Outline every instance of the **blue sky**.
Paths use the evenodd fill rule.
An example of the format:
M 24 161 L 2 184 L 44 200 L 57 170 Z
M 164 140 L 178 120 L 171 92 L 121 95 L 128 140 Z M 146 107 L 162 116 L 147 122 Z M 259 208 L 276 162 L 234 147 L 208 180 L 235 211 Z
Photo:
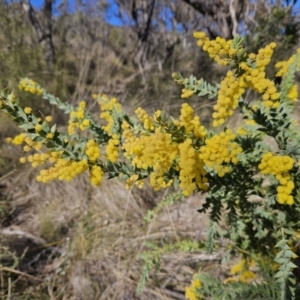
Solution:
M 116 18 L 117 11 L 118 13 L 118 8 L 114 1 L 115 0 L 109 0 L 108 2 L 110 3 L 110 7 L 106 14 L 106 18 L 107 22 L 113 25 L 117 26 L 121 26 L 122 24 L 121 20 L 117 17 Z M 44 0 L 30 0 L 30 1 L 34 8 L 39 9 L 43 6 Z M 61 0 L 55 0 L 54 5 L 54 10 L 61 2 Z M 74 1 L 75 0 L 68 0 L 68 2 L 71 8 L 72 8 Z
M 110 4 L 110 8 L 106 14 L 106 18 L 107 22 L 113 25 L 117 26 L 121 26 L 122 24 L 121 20 L 116 16 L 118 10 L 114 0 L 108 0 L 108 1 Z M 31 4 L 37 9 L 41 8 L 44 2 L 44 0 L 30 0 Z M 300 12 L 300 0 L 298 0 L 298 2 L 294 7 L 294 9 L 295 13 L 299 14 Z M 55 0 L 55 5 L 53 6 L 57 6 L 60 4 L 61 0 Z M 72 5 L 74 2 L 74 0 L 68 0 L 70 7 L 72 7 Z M 176 0 L 179 1 L 181 0 Z

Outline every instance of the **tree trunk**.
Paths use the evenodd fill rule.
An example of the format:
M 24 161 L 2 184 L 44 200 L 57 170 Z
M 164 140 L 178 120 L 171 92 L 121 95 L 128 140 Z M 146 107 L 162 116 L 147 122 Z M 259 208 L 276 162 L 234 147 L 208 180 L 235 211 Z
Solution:
M 31 4 L 29 0 L 21 0 L 22 6 L 28 17 L 29 21 L 34 29 L 36 33 L 38 41 L 41 45 L 43 47 L 44 51 L 45 60 L 47 64 L 49 69 L 52 67 L 55 62 L 55 49 L 53 44 L 52 35 L 52 8 L 53 0 L 45 0 L 44 6 L 43 13 L 45 20 L 44 29 L 37 18 L 36 13 Z

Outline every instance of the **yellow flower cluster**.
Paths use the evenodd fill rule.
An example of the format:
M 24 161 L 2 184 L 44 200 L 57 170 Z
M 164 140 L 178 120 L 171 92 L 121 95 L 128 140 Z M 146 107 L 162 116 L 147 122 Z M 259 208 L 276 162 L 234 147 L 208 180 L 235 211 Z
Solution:
M 191 138 L 186 140 L 186 141 L 178 145 L 179 151 L 179 165 L 180 173 L 179 177 L 180 181 L 180 185 L 179 185 L 182 190 L 184 195 L 188 196 L 195 190 L 197 186 L 202 190 L 206 190 L 208 186 L 207 185 L 207 178 L 205 177 L 206 173 L 203 162 L 199 158 L 197 151 L 193 147 Z
M 40 95 L 43 93 L 43 89 L 34 81 L 30 79 L 24 78 L 22 78 L 18 86 L 19 89 L 22 90 L 29 92 L 33 94 Z
M 253 281 L 256 277 L 255 273 L 248 269 L 255 266 L 255 262 L 253 260 L 247 261 L 249 260 L 242 259 L 240 262 L 232 266 L 231 269 L 230 273 L 233 275 L 235 275 L 235 277 L 230 277 L 224 280 L 224 284 L 226 284 L 233 281 L 237 281 L 245 283 L 249 283 Z
M 155 171 L 150 173 L 150 184 L 153 188 L 154 190 L 158 190 L 162 188 L 166 188 L 171 186 L 173 182 L 173 179 L 167 180 L 161 171 L 160 173 L 159 170 L 155 170 Z M 139 180 L 138 182 L 137 180 L 136 185 L 140 187 L 141 185 Z
M 117 161 L 119 153 L 119 147 L 118 149 L 119 141 L 118 137 L 117 135 L 113 135 L 112 139 L 109 140 L 107 145 L 106 148 L 106 155 L 107 159 L 114 163 L 115 162 Z
M 243 77 L 236 78 L 232 71 L 228 71 L 224 79 L 222 80 L 220 88 L 218 92 L 218 96 L 217 103 L 214 107 L 215 112 L 212 114 L 214 120 L 213 122 L 213 126 L 216 127 L 224 123 L 227 117 L 232 115 L 234 111 L 238 105 L 238 101 L 244 92 L 246 87 Z
M 112 112 L 115 110 L 117 112 L 121 111 L 121 104 L 116 100 L 118 99 L 114 98 L 109 99 L 107 95 L 103 95 L 101 96 L 97 95 L 93 95 L 93 98 L 98 100 L 98 104 L 100 105 L 101 109 L 100 118 L 102 118 L 106 120 L 107 121 L 107 125 L 103 128 L 108 134 L 112 134 L 111 130 L 114 123 L 113 117 L 112 116 Z
M 154 130 L 154 128 L 151 117 L 146 113 L 146 111 L 139 107 L 135 110 L 135 113 L 140 121 L 143 123 L 145 129 L 148 130 Z
M 16 145 L 20 145 L 24 143 L 26 143 L 26 144 L 23 148 L 24 151 L 27 152 L 31 150 L 31 148 L 35 149 L 36 150 L 41 150 L 43 146 L 43 144 L 38 142 L 34 142 L 30 137 L 25 134 L 27 133 L 22 133 L 12 138 L 6 138 L 6 142 L 9 143 L 15 144 Z
M 75 161 L 69 161 L 65 159 L 60 159 L 60 155 L 62 154 L 62 151 L 55 151 L 57 152 L 36 153 L 27 157 L 21 157 L 20 160 L 21 163 L 30 162 L 33 168 L 43 164 L 48 160 L 52 163 L 54 163 L 54 166 L 47 170 L 41 170 L 39 175 L 37 177 L 38 181 L 46 183 L 53 180 L 57 179 L 61 180 L 70 181 L 75 177 L 84 172 L 88 169 L 89 165 L 87 160 Z M 25 134 L 21 134 L 12 139 L 8 141 L 17 144 L 21 144 L 25 142 L 27 145 L 22 149 L 26 152 L 33 148 L 39 151 L 43 144 L 41 144 L 34 142 Z M 100 150 L 98 144 L 93 140 L 88 140 L 86 147 L 86 152 L 91 162 L 95 162 L 100 156 Z M 93 165 L 90 169 L 90 179 L 91 183 L 98 186 L 101 182 L 103 177 L 103 173 L 102 169 L 98 166 Z
M 26 163 L 27 159 L 26 157 L 20 157 L 19 160 L 21 163 Z
M 194 111 L 192 107 L 190 107 L 187 103 L 183 103 L 182 106 L 181 110 L 181 114 L 179 118 L 179 121 L 175 121 L 174 123 L 179 126 L 184 126 L 187 134 L 191 132 L 194 133 L 195 137 L 198 138 L 204 138 L 206 135 L 206 131 L 205 127 L 201 125 L 199 117 L 194 115 Z
M 45 117 L 45 121 L 49 123 L 52 122 L 52 118 L 53 120 L 52 116 L 48 115 L 50 116 L 47 116 Z
M 204 32 L 196 32 L 192 35 L 198 40 L 197 43 L 198 46 L 202 47 L 202 49 L 208 53 L 210 57 L 220 64 L 224 66 L 229 65 L 232 60 L 232 58 L 236 56 L 237 54 L 237 50 L 232 47 L 232 40 L 230 40 L 226 41 L 226 40 L 220 37 L 218 37 L 214 40 L 210 40 Z
M 86 130 L 90 125 L 90 121 L 87 119 L 85 117 L 86 102 L 85 101 L 81 101 L 79 104 L 78 109 L 71 112 L 70 111 L 70 116 L 68 126 L 68 131 L 69 135 L 73 135 L 74 134 L 76 129 L 78 128 L 82 131 Z
M 101 154 L 99 146 L 93 139 L 87 142 L 85 152 L 91 162 L 95 162 L 99 157 L 100 159 Z
M 172 72 L 172 77 L 175 82 L 179 85 L 181 86 L 185 86 L 185 85 L 188 81 L 187 79 L 183 79 L 179 74 L 174 72 L 173 74 Z M 184 99 L 191 97 L 194 93 L 195 92 L 192 87 L 192 89 L 188 87 L 186 87 L 182 89 L 182 91 L 181 98 L 185 98 Z M 196 82 L 199 84 L 200 81 Z
M 31 163 L 34 168 L 45 163 L 51 156 L 51 154 L 49 153 L 36 153 L 33 155 L 28 156 L 27 160 Z
M 252 119 L 246 119 L 244 122 L 244 124 L 238 127 L 236 133 L 237 131 L 237 134 L 241 136 L 243 135 L 247 135 L 249 132 L 249 131 L 245 129 L 243 125 L 252 125 L 254 126 L 258 124 Z
M 150 175 L 150 183 L 155 190 L 171 184 L 171 182 L 165 183 L 165 174 L 171 167 L 178 153 L 178 148 L 177 144 L 172 142 L 172 138 L 170 134 L 161 131 L 161 128 L 156 128 L 154 133 L 150 135 L 135 136 L 131 133 L 127 123 L 125 121 L 122 126 L 123 128 L 123 137 L 124 141 L 123 146 L 124 154 L 126 158 L 131 160 L 133 165 L 139 168 L 143 169 L 154 168 Z
M 100 118 L 102 118 L 106 120 L 107 121 L 107 125 L 103 128 L 107 133 L 111 133 L 111 129 L 113 125 L 113 119 L 111 115 L 108 111 L 104 111 L 100 114 Z
M 257 55 L 253 54 L 250 54 L 250 59 L 251 59 L 255 60 L 256 66 L 256 68 L 260 71 L 264 71 L 267 65 L 270 63 L 272 54 L 273 54 L 273 50 L 276 46 L 276 44 L 277 43 L 273 42 L 267 45 L 263 48 L 259 50 Z
M 122 127 L 123 133 L 122 131 L 122 136 L 123 140 L 127 142 L 134 141 L 134 136 L 131 130 L 130 124 L 128 122 L 124 121 L 122 123 L 121 129 Z M 127 155 L 127 158 L 130 158 L 130 156 L 128 157 Z
M 6 138 L 6 142 L 8 143 L 12 143 L 16 145 L 20 145 L 24 143 L 26 136 L 26 134 L 24 133 L 22 133 L 16 136 L 12 139 L 13 138 Z
M 286 204 L 290 205 L 294 204 L 294 199 L 291 194 L 294 188 L 294 183 L 291 178 L 290 174 L 288 172 L 293 168 L 295 161 L 294 159 L 286 155 L 284 156 L 277 156 L 270 152 L 268 152 L 263 155 L 261 162 L 258 166 L 262 174 L 270 174 L 274 176 L 278 180 L 280 184 L 277 188 L 277 201 L 281 204 Z
M 50 132 L 46 134 L 46 138 L 49 139 L 53 139 L 54 135 L 54 134 Z
M 293 55 L 286 61 L 282 61 L 278 62 L 275 66 L 278 70 L 276 74 L 277 77 L 284 77 L 286 74 L 290 65 L 294 63 L 297 56 L 300 52 L 300 48 L 298 49 L 297 50 L 297 55 Z M 297 85 L 293 85 L 289 91 L 287 96 L 289 100 L 291 100 L 295 102 L 298 100 L 298 90 Z M 298 67 L 300 66 L 300 62 L 298 58 Z
M 34 168 L 45 163 L 48 159 L 51 163 L 53 163 L 57 162 L 62 152 L 63 151 L 58 151 L 56 152 L 38 153 L 33 154 L 35 155 L 30 155 L 26 158 L 27 157 L 21 157 L 20 160 L 21 163 L 25 163 L 27 161 L 31 163 Z
M 90 181 L 93 185 L 98 186 L 101 184 L 103 177 L 103 171 L 100 166 L 95 165 L 91 167 L 90 172 Z
M 202 285 L 200 280 L 198 279 L 196 279 L 192 281 L 191 286 L 185 288 L 185 296 L 187 300 L 199 300 L 203 299 L 201 294 L 200 293 L 201 285 Z
M 41 150 L 43 146 L 43 144 L 38 142 L 34 142 L 30 137 L 26 136 L 25 138 L 25 142 L 27 145 L 27 146 L 32 148 L 38 151 L 39 150 Z
M 183 88 L 185 89 L 182 89 L 182 91 L 181 98 L 185 99 L 191 97 L 194 93 L 194 91 L 187 89 Z
M 88 164 L 87 160 L 82 160 L 78 162 L 76 161 L 69 161 L 65 159 L 58 159 L 54 166 L 47 170 L 41 170 L 39 175 L 38 175 L 36 179 L 41 182 L 46 183 L 53 180 L 57 179 L 61 180 L 70 181 L 75 177 L 84 172 L 88 169 Z
M 229 130 L 206 140 L 206 144 L 198 150 L 193 147 L 192 139 L 188 138 L 179 144 L 172 141 L 172 136 L 162 131 L 162 128 L 156 128 L 153 134 L 145 133 L 138 136 L 134 135 L 126 121 L 122 125 L 123 133 L 122 137 L 124 142 L 122 147 L 125 157 L 130 160 L 135 167 L 147 170 L 152 167 L 153 171 L 150 175 L 150 184 L 156 190 L 171 184 L 171 181 L 166 182 L 165 173 L 173 166 L 179 173 L 180 187 L 186 196 L 190 195 L 195 189 L 207 190 L 207 182 L 205 165 L 216 170 L 219 176 L 223 176 L 231 170 L 229 164 L 231 163 L 236 164 L 238 161 L 237 156 L 242 150 L 237 143 L 231 141 L 237 136 Z M 184 126 L 187 134 L 193 133 L 196 138 L 204 138 L 206 135 L 205 127 L 201 126 L 199 118 L 194 115 L 194 110 L 185 102 L 182 106 L 180 118 L 173 122 L 178 126 Z M 128 182 L 128 186 L 132 185 L 134 178 L 130 178 Z M 154 114 L 154 121 L 159 113 L 159 112 Z
M 25 114 L 31 114 L 32 110 L 30 107 L 25 107 L 24 110 Z
M 240 65 L 241 69 L 245 72 L 241 77 L 245 82 L 246 86 L 253 89 L 262 95 L 263 102 L 267 108 L 278 108 L 279 104 L 278 100 L 280 96 L 275 86 L 274 82 L 266 78 L 265 68 L 270 63 L 271 57 L 273 53 L 273 49 L 276 47 L 276 43 L 271 43 L 264 48 L 260 49 L 257 55 L 250 53 L 249 58 L 256 67 L 254 68 L 243 61 Z
M 277 91 L 274 82 L 266 78 L 265 68 L 269 64 L 273 51 L 276 46 L 274 42 L 259 50 L 258 54 L 251 53 L 248 58 L 250 59 L 251 63 L 246 62 L 244 61 L 239 63 L 239 68 L 244 72 L 238 76 L 232 71 L 228 71 L 226 77 L 222 80 L 220 90 L 219 88 L 217 103 L 214 107 L 215 112 L 213 114 L 213 126 L 216 127 L 224 123 L 228 116 L 232 115 L 238 104 L 238 100 L 243 94 L 246 88 L 251 88 L 262 94 L 262 97 L 264 105 L 269 108 L 277 108 L 279 105 L 279 100 L 280 95 Z M 237 50 L 232 47 L 232 40 L 226 41 L 224 39 L 217 37 L 215 41 L 210 41 L 204 32 L 195 32 L 194 37 L 198 40 L 197 44 L 202 47 L 204 51 L 208 52 L 209 56 L 219 63 L 221 65 L 228 65 L 236 58 L 239 51 L 243 51 L 243 48 Z
M 276 74 L 277 77 L 284 77 L 286 74 L 288 70 L 289 65 L 290 65 L 294 63 L 297 56 L 300 52 L 300 48 L 297 49 L 297 54 L 292 55 L 288 60 L 284 61 L 277 62 L 275 66 L 278 70 Z M 298 62 L 298 68 L 300 64 L 300 63 L 299 59 Z
M 124 141 L 127 144 L 129 144 L 136 141 L 136 139 L 132 132 L 130 128 L 130 125 L 125 121 L 123 121 L 122 126 L 123 132 L 122 137 Z M 142 187 L 144 183 L 143 180 L 138 180 L 138 175 L 134 174 L 135 175 L 131 175 L 129 179 L 126 182 L 126 188 L 128 189 L 132 187 L 133 185 L 134 184 L 141 188 Z M 132 150 L 134 149 L 131 149 L 128 154 L 125 151 L 124 155 L 129 159 L 134 156 Z M 153 178 L 155 174 L 154 172 L 151 174 Z M 155 116 L 157 116 L 160 114 L 158 113 L 157 112 Z M 122 148 L 124 151 L 124 144 Z M 156 180 L 153 181 L 156 182 Z
M 125 156 L 129 159 L 133 158 L 132 164 L 139 168 L 146 169 L 154 165 L 160 168 L 160 162 L 166 167 L 163 168 L 167 171 L 170 167 L 177 154 L 177 145 L 172 142 L 171 135 L 161 131 L 161 128 L 156 128 L 154 135 L 141 135 L 140 137 L 127 135 L 123 144 L 123 148 L 125 151 Z
M 296 84 L 292 86 L 288 93 L 287 97 L 291 100 L 295 102 L 298 100 L 298 88 Z
M 276 43 L 271 43 L 264 48 L 259 50 L 258 54 L 250 54 L 249 57 L 256 65 L 256 69 L 244 62 L 240 64 L 241 69 L 246 72 L 237 79 L 232 71 L 228 71 L 226 76 L 221 83 L 221 87 L 218 93 L 218 99 L 217 104 L 213 107 L 216 111 L 213 115 L 214 121 L 212 125 L 216 127 L 219 125 L 223 124 L 228 116 L 231 116 L 238 104 L 238 100 L 243 94 L 246 88 L 251 88 L 262 94 L 262 98 L 266 107 L 273 108 L 277 108 L 279 104 L 278 100 L 280 96 L 275 86 L 274 82 L 266 78 L 265 68 L 270 61 L 273 51 L 276 46 Z
M 42 129 L 42 125 L 41 124 L 37 124 L 35 127 L 36 132 L 40 132 Z
M 275 83 L 272 81 L 266 78 L 266 73 L 257 69 L 250 69 L 249 71 L 245 73 L 244 77 L 246 82 L 249 87 L 255 90 L 259 93 L 262 94 L 262 98 L 264 105 L 268 108 L 278 108 L 279 106 L 279 101 L 280 95 L 276 88 Z
M 121 104 L 116 100 L 118 99 L 114 98 L 108 99 L 110 98 L 106 95 L 93 95 L 94 100 L 95 99 L 98 99 L 98 102 L 100 106 L 102 111 L 111 111 L 116 110 L 117 112 L 121 111 Z
M 262 95 L 263 102 L 266 107 L 271 108 L 276 108 L 280 105 L 278 100 L 280 96 L 277 90 L 274 82 L 266 78 L 266 74 L 265 69 L 269 63 L 271 59 L 273 53 L 273 49 L 276 47 L 276 43 L 271 43 L 264 48 L 260 49 L 257 55 L 250 53 L 249 58 L 256 67 L 254 68 L 248 64 L 244 62 L 240 63 L 240 68 L 245 72 L 240 78 L 245 81 L 245 86 L 253 89 Z
M 133 184 L 137 185 L 140 188 L 142 188 L 144 184 L 144 181 L 142 180 L 138 180 L 138 175 L 134 174 L 129 177 L 129 179 L 127 179 L 126 184 L 126 189 L 130 189 L 133 185 Z
M 205 141 L 205 145 L 200 148 L 199 158 L 204 161 L 205 165 L 210 168 L 214 169 L 220 177 L 224 176 L 226 173 L 230 172 L 231 169 L 229 165 L 231 163 L 236 164 L 238 161 L 237 155 L 242 152 L 242 148 L 236 143 L 232 141 L 236 138 L 236 135 L 229 129 L 224 132 L 221 132 L 218 136 L 217 134 L 213 136 Z

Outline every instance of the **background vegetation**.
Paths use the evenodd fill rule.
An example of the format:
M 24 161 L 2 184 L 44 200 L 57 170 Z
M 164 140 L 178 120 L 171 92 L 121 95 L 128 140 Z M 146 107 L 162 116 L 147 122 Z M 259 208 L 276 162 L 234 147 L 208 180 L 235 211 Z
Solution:
M 18 161 L 21 152 L 4 141 L 5 137 L 12 136 L 19 131 L 7 118 L 0 114 L 0 297 L 4 299 L 184 299 L 184 288 L 190 283 L 193 273 L 202 270 L 222 278 L 229 270 L 222 264 L 222 249 L 212 255 L 207 255 L 202 251 L 207 225 L 207 219 L 196 212 L 204 201 L 204 195 L 195 195 L 181 202 L 174 203 L 161 210 L 150 223 L 143 221 L 147 211 L 154 208 L 165 195 L 149 188 L 128 190 L 118 181 L 106 180 L 99 189 L 92 187 L 86 178 L 79 178 L 68 184 L 57 182 L 45 185 L 37 183 L 35 179 L 36 171 L 20 165 Z M 296 1 L 194 1 L 188 0 L 162 1 L 148 0 L 81 2 L 62 2 L 57 6 L 52 0 L 45 0 L 41 10 L 34 9 L 28 1 L 8 1 L 0 0 L 0 87 L 18 92 L 17 86 L 21 77 L 29 77 L 35 80 L 50 92 L 73 104 L 86 100 L 91 111 L 98 113 L 91 93 L 103 93 L 117 97 L 129 114 L 139 105 L 150 112 L 160 107 L 177 116 L 182 101 L 179 88 L 172 82 L 171 73 L 178 71 L 185 75 L 204 77 L 212 83 L 218 82 L 225 72 L 212 62 L 196 47 L 191 35 L 194 30 L 204 30 L 212 37 L 221 36 L 229 39 L 238 33 L 245 35 L 248 49 L 254 51 L 272 41 L 279 43 L 273 59 L 286 59 L 299 45 L 299 22 Z M 32 106 L 37 114 L 51 114 L 62 128 L 66 126 L 66 117 L 42 101 L 38 97 L 21 93 L 22 104 Z M 195 97 L 189 100 L 204 123 L 209 124 L 213 101 L 209 99 L 199 102 Z M 139 295 L 136 290 L 145 266 L 149 268 L 147 285 Z M 179 250 L 170 246 L 187 239 L 197 241 L 197 246 Z M 152 254 L 161 259 L 160 268 L 156 271 L 150 268 L 156 262 Z M 239 123 L 239 115 L 234 122 Z

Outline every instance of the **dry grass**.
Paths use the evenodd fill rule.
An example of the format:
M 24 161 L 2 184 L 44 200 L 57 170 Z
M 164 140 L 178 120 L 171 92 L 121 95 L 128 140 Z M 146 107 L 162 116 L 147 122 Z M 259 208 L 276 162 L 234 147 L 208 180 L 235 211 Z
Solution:
M 18 266 L 15 270 L 9 265 L 10 261 L 2 259 L 2 265 L 7 268 L 1 270 L 2 286 L 6 296 L 15 293 L 16 297 L 11 299 L 141 299 L 184 299 L 184 287 L 189 285 L 193 274 L 200 269 L 220 273 L 217 256 L 207 256 L 200 252 L 164 254 L 159 272 L 153 271 L 142 294 L 137 294 L 136 289 L 142 272 L 142 262 L 137 259 L 138 254 L 144 251 L 144 241 L 150 241 L 160 245 L 188 239 L 200 241 L 204 239 L 208 218 L 196 212 L 204 198 L 199 194 L 165 209 L 148 225 L 143 220 L 145 213 L 164 196 L 160 193 L 154 193 L 148 186 L 143 190 L 126 190 L 123 184 L 115 180 L 106 180 L 99 189 L 88 184 L 88 178 L 83 176 L 68 184 L 61 182 L 55 182 L 45 185 L 37 183 L 34 178 L 36 170 L 24 169 L 2 180 L 6 187 L 6 198 L 13 210 L 3 223 L 1 234 L 2 241 L 18 258 Z

